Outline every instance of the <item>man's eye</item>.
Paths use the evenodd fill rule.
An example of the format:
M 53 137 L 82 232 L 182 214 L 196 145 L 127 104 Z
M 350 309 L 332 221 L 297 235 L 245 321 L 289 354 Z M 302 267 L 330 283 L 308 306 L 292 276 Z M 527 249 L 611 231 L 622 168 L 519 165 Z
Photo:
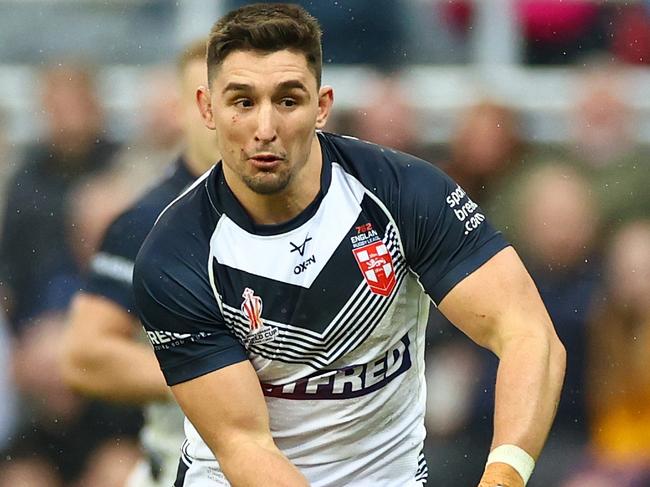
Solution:
M 242 108 L 249 108 L 253 106 L 253 104 L 252 100 L 248 99 L 240 99 L 235 102 L 235 104 L 236 106 Z
M 289 98 L 285 98 L 281 100 L 281 105 L 285 107 L 292 107 L 296 105 L 298 103 L 293 99 Z

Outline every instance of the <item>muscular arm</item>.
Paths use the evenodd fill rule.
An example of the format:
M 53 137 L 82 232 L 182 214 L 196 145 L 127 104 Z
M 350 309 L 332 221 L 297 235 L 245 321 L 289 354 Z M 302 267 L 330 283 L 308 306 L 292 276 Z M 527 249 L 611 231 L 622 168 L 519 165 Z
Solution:
M 136 341 L 136 334 L 140 327 L 134 316 L 110 300 L 92 294 L 80 294 L 73 300 L 64 341 L 62 361 L 63 376 L 69 386 L 84 394 L 110 400 L 140 404 L 158 400 L 169 400 L 171 395 L 150 345 Z
M 515 444 L 535 458 L 539 456 L 555 415 L 563 380 L 565 367 L 565 350 L 556 335 L 551 322 L 535 286 L 513 248 L 506 248 L 458 284 L 440 303 L 439 308 L 450 320 L 477 343 L 493 351 L 500 359 L 496 388 L 493 447 L 503 444 Z M 496 485 L 496 483 L 486 483 L 480 485 Z M 512 482 L 503 485 L 518 485 Z
M 270 431 L 268 413 L 257 375 L 248 361 L 243 361 L 188 381 L 173 386 L 172 390 L 178 402 L 186 415 L 216 456 L 223 471 L 233 487 L 301 487 L 308 486 L 308 482 L 280 451 L 273 442 Z

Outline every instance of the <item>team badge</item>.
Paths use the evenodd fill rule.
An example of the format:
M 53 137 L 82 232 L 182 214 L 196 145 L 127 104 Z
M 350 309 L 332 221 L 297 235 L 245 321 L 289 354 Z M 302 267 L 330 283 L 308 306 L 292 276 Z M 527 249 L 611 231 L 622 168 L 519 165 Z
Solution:
M 396 284 L 396 280 L 394 270 L 392 258 L 385 244 L 381 241 L 377 241 L 352 250 L 352 251 L 365 279 L 372 292 L 384 296 L 389 296 Z
M 240 309 L 247 318 L 249 323 L 249 331 L 247 339 L 247 345 L 250 344 L 264 343 L 273 340 L 278 331 L 276 327 L 269 327 L 265 325 L 262 317 L 263 303 L 261 298 L 255 295 L 254 290 L 246 287 L 242 295 L 244 299 Z

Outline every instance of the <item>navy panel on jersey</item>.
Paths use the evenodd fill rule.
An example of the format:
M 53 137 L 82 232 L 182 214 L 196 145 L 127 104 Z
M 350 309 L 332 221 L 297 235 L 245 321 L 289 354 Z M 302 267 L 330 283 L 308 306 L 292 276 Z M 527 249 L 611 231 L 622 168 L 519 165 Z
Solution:
M 225 326 L 212 291 L 207 270 L 209 249 L 204 242 L 209 241 L 218 216 L 205 196 L 204 181 L 200 179 L 184 197 L 162 214 L 143 245 L 136 259 L 133 282 L 137 308 L 168 384 L 173 385 L 199 376 L 246 359 L 247 355 L 241 344 Z
M 396 220 L 404 247 L 408 265 L 418 276 L 425 290 L 435 303 L 439 303 L 454 286 L 501 250 L 509 245 L 489 223 L 480 209 L 453 180 L 432 164 L 407 154 L 349 137 L 332 136 L 327 139 L 333 147 L 332 152 L 340 155 L 340 163 L 383 202 Z M 358 164 L 356 160 L 373 160 L 374 164 Z M 353 150 L 356 157 L 348 157 Z

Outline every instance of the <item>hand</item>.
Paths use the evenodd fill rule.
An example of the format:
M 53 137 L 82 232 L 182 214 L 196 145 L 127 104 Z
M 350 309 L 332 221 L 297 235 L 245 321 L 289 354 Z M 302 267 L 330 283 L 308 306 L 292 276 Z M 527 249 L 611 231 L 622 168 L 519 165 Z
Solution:
M 492 463 L 486 467 L 478 487 L 524 487 L 523 479 L 516 470 L 506 463 Z

